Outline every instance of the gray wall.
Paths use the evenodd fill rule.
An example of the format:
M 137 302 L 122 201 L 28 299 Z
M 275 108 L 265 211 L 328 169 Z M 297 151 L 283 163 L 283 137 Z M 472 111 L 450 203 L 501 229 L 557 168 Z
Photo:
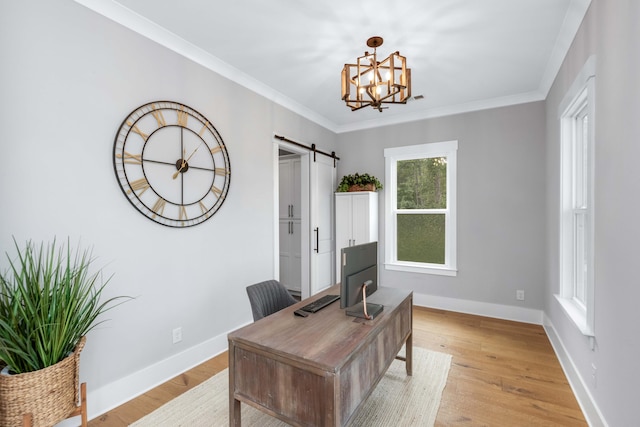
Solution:
M 105 275 L 115 274 L 107 288 L 107 295 L 131 295 L 137 298 L 109 312 L 105 318 L 113 319 L 91 333 L 81 359 L 81 379 L 88 383 L 91 414 L 150 386 L 226 349 L 226 333 L 252 320 L 244 287 L 275 276 L 274 231 L 274 166 L 272 134 L 276 131 L 293 139 L 317 144 L 320 149 L 332 152 L 336 135 L 70 0 L 54 1 L 3 2 L 0 17 L 0 94 L 0 119 L 2 123 L 0 185 L 2 200 L 0 227 L 0 268 L 6 269 L 5 251 L 12 252 L 12 239 L 46 241 L 55 237 L 95 249 L 96 267 L 105 266 Z M 188 230 L 160 226 L 139 214 L 124 197 L 113 172 L 112 155 L 114 137 L 123 119 L 138 106 L 154 100 L 173 100 L 194 107 L 212 121 L 227 145 L 232 168 L 231 185 L 226 202 L 213 218 Z M 173 346 L 171 329 L 182 326 L 183 341 Z M 118 386 L 114 385 L 120 378 L 130 378 Z
M 607 422 L 612 426 L 629 426 L 638 424 L 637 408 L 640 373 L 637 366 L 640 355 L 640 339 L 638 334 L 640 289 L 640 281 L 637 269 L 640 235 L 639 211 L 640 169 L 638 162 L 640 155 L 640 53 L 640 1 L 594 0 L 547 98 L 547 241 L 547 272 L 544 310 L 571 360 Z M 595 188 L 595 350 L 591 349 L 588 341 L 567 318 L 553 296 L 559 292 L 558 235 L 560 148 L 558 114 L 558 105 L 587 59 L 592 54 L 596 54 Z M 592 377 L 592 365 L 596 366 L 596 375 Z
M 191 349 L 201 349 L 202 360 L 226 345 L 226 332 L 252 320 L 244 289 L 247 284 L 274 276 L 274 169 L 271 137 L 274 132 L 336 151 L 341 158 L 337 176 L 358 171 L 384 177 L 383 148 L 458 139 L 458 277 L 445 277 L 381 271 L 383 285 L 411 288 L 429 301 L 429 297 L 545 311 L 550 332 L 561 341 L 561 351 L 578 374 L 579 387 L 583 385 L 610 426 L 634 425 L 639 377 L 635 362 L 640 359 L 637 302 L 640 298 L 636 269 L 640 175 L 639 79 L 640 3 L 634 0 L 595 0 L 546 101 L 336 135 L 69 0 L 53 2 L 4 2 L 0 16 L 0 89 L 1 153 L 0 190 L 4 202 L 0 217 L 2 252 L 9 250 L 11 240 L 67 238 L 93 248 L 107 274 L 115 273 L 107 294 L 129 294 L 138 298 L 108 314 L 112 321 L 91 333 L 82 357 L 81 379 L 89 384 L 91 411 L 106 408 L 115 396 L 128 397 L 118 381 L 135 379 L 138 393 L 159 365 L 165 378 L 195 362 Z M 192 229 L 176 230 L 157 225 L 136 212 L 120 193 L 111 162 L 113 139 L 122 119 L 135 107 L 156 99 L 171 99 L 192 106 L 212 120 L 228 146 L 233 174 L 228 200 L 212 219 Z M 553 294 L 558 292 L 557 238 L 559 157 L 557 106 L 588 56 L 597 54 L 596 199 L 596 347 L 594 352 L 556 304 Z M 183 327 L 183 343 L 171 345 L 171 328 Z M 515 301 L 515 289 L 525 289 L 526 301 Z M 383 242 L 384 197 L 381 193 L 381 238 Z M 591 379 L 591 364 L 597 367 L 596 380 Z M 0 268 L 7 266 L 3 255 Z
M 541 310 L 543 302 L 544 276 L 544 221 L 545 185 L 544 102 L 537 102 L 510 107 L 487 110 L 356 132 L 341 134 L 338 139 L 338 152 L 342 159 L 338 168 L 338 179 L 346 173 L 367 172 L 384 181 L 384 148 L 452 140 L 458 140 L 458 239 L 458 276 L 451 277 L 392 271 L 380 269 L 380 282 L 386 286 L 409 288 L 419 294 L 494 304 L 516 306 Z M 380 191 L 380 257 L 384 260 L 384 193 Z M 526 301 L 515 301 L 516 289 L 525 289 Z
M 458 277 L 429 276 L 381 270 L 381 282 L 388 286 L 409 287 L 437 307 L 443 297 L 480 302 L 492 304 L 519 305 L 514 296 L 515 289 L 525 289 L 527 297 L 523 306 L 544 311 L 544 324 L 591 425 L 625 426 L 637 424 L 637 385 L 640 381 L 637 363 L 640 358 L 640 341 L 638 337 L 640 282 L 635 266 L 638 261 L 637 243 L 640 239 L 639 209 L 640 169 L 637 164 L 640 153 L 640 77 L 640 2 L 594 0 L 545 102 L 471 113 L 339 135 L 337 149 L 343 160 L 339 163 L 338 175 L 364 171 L 384 178 L 383 148 L 457 139 L 459 143 L 458 158 Z M 554 296 L 559 292 L 558 241 L 560 154 L 558 106 L 587 59 L 592 53 L 597 56 L 596 75 L 595 254 L 595 349 L 563 312 Z M 384 243 L 384 197 L 380 199 L 380 241 Z

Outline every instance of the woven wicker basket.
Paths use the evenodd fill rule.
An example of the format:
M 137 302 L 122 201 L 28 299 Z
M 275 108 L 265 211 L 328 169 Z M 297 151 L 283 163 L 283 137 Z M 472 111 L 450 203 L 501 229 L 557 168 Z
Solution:
M 367 184 L 363 185 L 352 185 L 348 188 L 348 192 L 369 191 L 376 191 L 376 189 L 375 184 Z
M 79 399 L 79 372 L 80 354 L 85 344 L 86 338 L 82 337 L 74 350 L 68 357 L 54 365 L 37 371 L 13 375 L 0 375 L 0 427 L 13 427 L 22 425 L 24 414 L 31 414 L 33 427 L 49 427 L 68 417 L 77 407 Z

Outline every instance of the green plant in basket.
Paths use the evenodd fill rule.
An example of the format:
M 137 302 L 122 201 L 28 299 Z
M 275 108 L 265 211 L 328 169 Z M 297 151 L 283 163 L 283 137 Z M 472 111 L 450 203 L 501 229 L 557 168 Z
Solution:
M 101 301 L 101 295 L 110 278 L 103 282 L 101 272 L 90 273 L 93 260 L 91 251 L 72 251 L 68 241 L 66 246 L 56 247 L 56 239 L 50 244 L 37 246 L 29 240 L 21 250 L 14 238 L 17 258 L 12 260 L 8 253 L 9 269 L 0 275 L 0 361 L 9 366 L 12 373 L 17 374 L 39 370 L 53 365 L 64 359 L 75 347 L 82 337 L 102 322 L 96 319 L 105 312 L 131 298 L 120 296 Z
M 360 190 L 356 191 L 366 191 L 365 188 L 367 188 L 371 191 L 376 191 L 383 188 L 383 187 L 379 180 L 375 177 L 366 173 L 362 174 L 356 173 L 355 174 L 345 175 L 341 180 L 337 189 L 338 192 L 343 192 L 354 191 L 354 187 Z

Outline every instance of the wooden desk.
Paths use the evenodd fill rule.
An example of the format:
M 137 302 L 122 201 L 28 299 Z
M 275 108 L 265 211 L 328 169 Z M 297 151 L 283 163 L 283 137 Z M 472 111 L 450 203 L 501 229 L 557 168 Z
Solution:
M 229 374 L 230 426 L 241 426 L 240 403 L 245 403 L 293 425 L 308 426 L 345 426 L 373 390 L 388 368 L 402 346 L 406 342 L 406 371 L 411 376 L 412 346 L 412 292 L 380 287 L 367 301 L 384 305 L 384 311 L 372 321 L 346 316 L 339 306 L 339 301 L 307 317 L 294 316 L 293 311 L 326 293 L 340 294 L 337 286 L 229 334 Z

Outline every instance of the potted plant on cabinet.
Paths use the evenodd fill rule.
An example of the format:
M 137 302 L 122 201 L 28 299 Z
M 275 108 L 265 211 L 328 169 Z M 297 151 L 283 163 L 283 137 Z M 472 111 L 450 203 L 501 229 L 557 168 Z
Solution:
M 355 174 L 345 175 L 341 180 L 336 192 L 368 191 L 376 191 L 383 188 L 383 187 L 379 180 L 375 177 L 366 173 L 362 174 L 356 173 Z
M 25 415 L 32 425 L 52 425 L 72 415 L 81 415 L 86 426 L 86 404 L 84 396 L 79 407 L 79 357 L 88 332 L 103 321 L 96 321 L 101 314 L 130 298 L 114 297 L 101 302 L 101 294 L 110 278 L 103 282 L 101 272 L 90 273 L 89 269 L 93 261 L 91 251 L 72 251 L 68 242 L 57 249 L 55 240 L 50 244 L 37 246 L 29 240 L 22 250 L 14 240 L 17 256 L 13 261 L 7 253 L 10 268 L 4 273 L 0 273 L 0 365 L 5 365 L 0 374 L 0 427 L 22 425 Z

